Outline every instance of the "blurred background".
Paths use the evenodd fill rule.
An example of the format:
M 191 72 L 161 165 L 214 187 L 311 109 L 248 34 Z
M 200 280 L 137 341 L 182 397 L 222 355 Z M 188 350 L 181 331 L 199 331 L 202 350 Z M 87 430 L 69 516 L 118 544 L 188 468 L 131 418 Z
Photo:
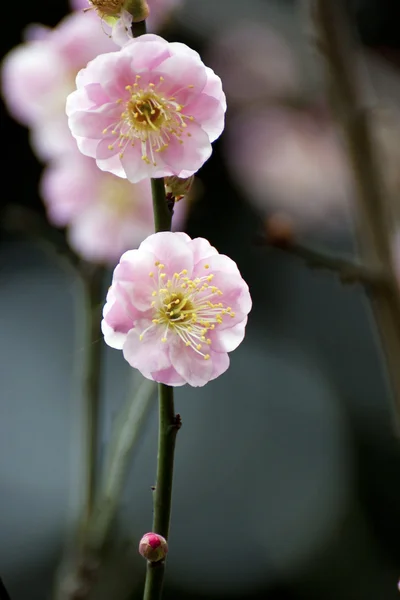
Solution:
M 226 129 L 197 178 L 183 227 L 192 237 L 202 236 L 236 261 L 251 290 L 254 304 L 244 342 L 231 356 L 231 369 L 202 389 L 178 388 L 175 400 L 184 424 L 178 435 L 170 543 L 165 598 L 204 600 L 236 598 L 279 600 L 397 600 L 400 571 L 400 446 L 393 429 L 393 413 L 376 334 L 365 295 L 359 286 L 342 286 L 334 274 L 310 269 L 297 258 L 256 242 L 266 229 L 283 223 L 299 241 L 336 253 L 354 253 L 352 182 L 326 100 L 320 66 L 309 48 L 301 3 L 294 0 L 185 0 L 153 26 L 161 34 L 194 47 L 222 79 L 228 100 Z M 4 89 L 1 117 L 3 186 L 0 238 L 0 573 L 13 600 L 50 598 L 55 573 L 68 538 L 79 517 L 83 406 L 80 382 L 84 352 L 82 284 L 69 263 L 68 240 L 82 251 L 72 227 L 52 229 L 45 219 L 51 218 L 51 200 L 43 204 L 43 169 L 48 163 L 34 134 L 9 115 L 13 105 Z M 359 0 L 353 4 L 370 79 L 382 113 L 377 114 L 377 135 L 382 142 L 382 161 L 390 179 L 395 215 L 400 198 L 399 151 L 400 72 L 399 3 L 394 0 Z M 145 566 L 136 549 L 140 536 L 151 528 L 151 487 L 155 478 L 157 411 L 152 409 L 132 462 L 96 599 L 140 599 Z M 21 1 L 5 11 L 1 38 L 2 56 L 22 42 L 25 28 L 35 22 L 54 28 L 72 8 L 60 0 Z M 116 412 L 125 400 L 132 375 L 121 354 L 99 342 L 105 355 L 99 455 L 100 465 Z M 109 259 L 103 285 L 106 292 L 113 266 Z M 31 81 L 21 81 L 29 100 Z M 73 170 L 65 184 L 73 186 Z

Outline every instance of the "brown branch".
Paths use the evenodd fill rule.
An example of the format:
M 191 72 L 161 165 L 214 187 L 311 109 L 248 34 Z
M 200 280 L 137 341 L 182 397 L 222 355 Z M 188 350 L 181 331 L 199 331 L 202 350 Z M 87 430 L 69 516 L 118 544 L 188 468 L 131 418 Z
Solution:
M 317 46 L 325 61 L 328 88 L 331 105 L 342 131 L 347 150 L 348 159 L 353 171 L 358 213 L 358 235 L 360 256 L 364 263 L 383 268 L 387 271 L 389 279 L 388 285 L 369 287 L 368 291 L 386 360 L 400 425 L 400 301 L 399 286 L 392 262 L 391 245 L 391 224 L 388 218 L 388 207 L 384 183 L 378 164 L 375 145 L 371 136 L 370 113 L 362 95 L 360 76 L 361 70 L 355 52 L 348 16 L 348 2 L 341 0 L 307 0 L 312 21 L 315 31 Z
M 380 287 L 390 285 L 390 280 L 385 269 L 375 268 L 350 259 L 323 251 L 319 249 L 293 242 L 282 243 L 273 241 L 269 242 L 263 238 L 258 241 L 258 245 L 267 245 L 303 261 L 306 265 L 312 269 L 324 270 L 329 271 L 338 276 L 342 283 L 352 284 L 353 283 L 359 283 L 365 286 L 376 286 Z

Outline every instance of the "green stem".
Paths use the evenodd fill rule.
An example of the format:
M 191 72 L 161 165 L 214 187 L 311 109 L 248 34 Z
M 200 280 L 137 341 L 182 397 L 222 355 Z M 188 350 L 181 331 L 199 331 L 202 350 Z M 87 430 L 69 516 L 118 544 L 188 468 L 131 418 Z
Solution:
M 168 539 L 170 523 L 172 492 L 174 457 L 176 435 L 180 425 L 180 419 L 175 415 L 174 404 L 173 388 L 163 384 L 159 384 L 159 427 L 157 469 L 156 484 L 154 494 L 153 532 L 157 533 Z M 173 210 L 167 203 L 163 178 L 152 178 L 151 183 L 155 232 L 170 231 L 172 219 Z M 147 562 L 147 568 L 144 595 L 144 600 L 157 600 L 161 598 L 165 569 L 165 560 L 155 563 Z M 132 23 L 132 30 L 133 38 L 146 33 L 146 23 L 143 21 L 139 23 Z
M 147 565 L 146 580 L 143 599 L 145 600 L 157 600 L 161 597 L 163 585 L 165 570 L 165 561 L 160 561 L 154 563 L 148 562 Z
M 152 531 L 168 539 L 170 525 L 174 456 L 176 435 L 180 425 L 174 410 L 173 388 L 159 383 L 159 424 L 158 457 L 156 487 L 154 493 L 154 510 Z M 165 570 L 165 560 L 155 563 L 147 562 L 146 583 L 144 593 L 144 600 L 158 600 L 161 596 Z
M 173 473 L 175 441 L 179 425 L 175 414 L 174 407 L 173 388 L 163 384 L 159 384 L 159 425 L 158 458 L 156 488 L 154 492 L 154 504 L 153 531 L 160 534 L 167 539 L 169 534 L 171 507 Z
M 153 532 L 157 533 L 168 539 L 170 523 L 172 492 L 174 457 L 176 435 L 180 425 L 180 419 L 175 414 L 173 388 L 163 384 L 159 384 L 159 424 L 157 470 L 156 483 L 154 494 Z M 164 184 L 164 179 L 151 179 L 155 232 L 171 231 L 172 211 L 167 203 Z M 144 600 L 158 600 L 161 596 L 165 570 L 165 560 L 157 563 L 148 562 L 147 567 Z
M 87 299 L 87 354 L 84 384 L 86 407 L 87 430 L 86 443 L 86 467 L 87 471 L 86 478 L 84 524 L 88 523 L 92 515 L 97 483 L 97 475 L 98 426 L 101 385 L 102 351 L 100 323 L 101 317 L 101 309 L 103 297 L 103 268 L 88 265 L 85 270 L 85 280 Z
M 154 223 L 155 225 L 155 232 L 167 231 L 171 231 L 172 212 L 169 207 L 166 198 L 164 182 L 163 178 L 151 179 L 152 196 L 153 200 Z

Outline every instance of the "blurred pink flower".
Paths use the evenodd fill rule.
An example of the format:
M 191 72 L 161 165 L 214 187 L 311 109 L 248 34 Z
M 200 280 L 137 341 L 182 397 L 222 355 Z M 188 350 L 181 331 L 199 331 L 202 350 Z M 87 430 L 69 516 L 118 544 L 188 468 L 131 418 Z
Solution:
M 132 184 L 125 180 L 99 170 L 93 160 L 83 156 L 76 151 L 49 165 L 44 171 L 41 183 L 41 194 L 47 208 L 49 220 L 57 226 L 68 226 L 68 240 L 72 248 L 85 259 L 92 262 L 115 264 L 126 250 L 139 245 L 154 229 L 150 180 L 144 180 L 137 184 Z M 173 224 L 175 228 L 182 229 L 187 207 L 187 202 L 181 202 L 175 206 Z
M 331 122 L 324 114 L 273 107 L 251 113 L 241 113 L 229 125 L 225 147 L 232 175 L 248 197 L 261 211 L 268 215 L 278 212 L 291 218 L 296 230 L 303 231 L 321 227 L 333 230 L 338 227 L 344 227 L 350 214 L 351 204 L 351 190 L 350 177 L 345 158 Z
M 33 148 L 41 158 L 47 159 L 73 148 L 75 144 L 68 127 L 65 107 L 67 95 L 75 89 L 75 78 L 79 70 L 98 54 L 115 50 L 117 47 L 99 27 L 98 17 L 91 14 L 75 13 L 64 18 L 54 30 L 43 26 L 30 26 L 27 31 L 27 41 L 10 51 L 4 60 L 2 68 L 2 92 L 9 111 L 21 123 L 31 128 Z
M 228 353 L 236 348 L 244 338 L 247 316 L 251 308 L 251 300 L 247 284 L 243 280 L 235 262 L 226 256 L 220 254 L 203 238 L 192 239 L 184 233 L 161 232 L 151 235 L 140 246 L 138 250 L 130 250 L 124 254 L 115 270 L 103 313 L 102 330 L 107 344 L 123 351 L 125 359 L 148 379 L 174 386 L 184 385 L 201 386 L 225 372 L 229 365 Z
M 67 110 L 70 128 L 82 153 L 95 158 L 100 169 L 111 172 L 134 183 L 148 177 L 159 177 L 173 175 L 185 178 L 196 172 L 210 156 L 212 151 L 211 144 L 223 131 L 226 103 L 220 79 L 202 63 L 199 55 L 184 44 L 178 43 L 169 43 L 159 36 L 148 34 L 132 40 L 117 52 L 97 56 L 77 77 L 77 90 L 67 98 Z
M 220 75 L 224 83 L 224 89 L 230 101 L 239 104 L 245 104 L 247 109 L 252 102 L 263 102 L 284 96 L 291 96 L 300 90 L 299 69 L 291 49 L 283 36 L 266 25 L 249 21 L 245 21 L 223 30 L 212 41 L 207 52 L 207 58 L 209 63 Z
M 147 20 L 148 24 L 150 30 L 154 31 L 162 27 L 172 14 L 174 9 L 175 9 L 182 5 L 184 0 L 146 0 L 150 9 L 150 14 Z M 70 4 L 73 10 L 84 10 L 91 6 L 90 1 L 88 0 L 71 0 Z

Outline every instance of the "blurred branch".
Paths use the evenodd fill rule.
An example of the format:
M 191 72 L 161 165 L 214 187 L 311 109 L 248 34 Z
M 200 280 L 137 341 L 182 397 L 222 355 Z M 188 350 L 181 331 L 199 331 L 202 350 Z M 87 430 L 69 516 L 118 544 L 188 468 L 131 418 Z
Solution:
M 84 380 L 84 399 L 86 406 L 86 435 L 85 439 L 86 449 L 86 461 L 85 502 L 83 520 L 83 528 L 89 523 L 93 512 L 97 483 L 97 459 L 99 436 L 99 414 L 101 394 L 101 383 L 103 348 L 102 337 L 100 325 L 103 294 L 104 268 L 86 263 L 83 266 L 83 276 L 86 305 L 85 315 L 86 319 L 85 363 Z
M 131 457 L 132 451 L 137 444 L 142 433 L 152 405 L 151 401 L 157 386 L 153 381 L 143 380 L 136 393 L 131 395 L 117 417 L 112 437 L 108 447 L 103 476 L 95 507 L 87 524 L 80 554 L 64 575 L 59 576 L 60 584 L 55 596 L 56 600 L 85 600 L 91 597 L 98 577 L 103 552 L 109 537 L 119 503 Z
M 335 112 L 343 133 L 347 148 L 348 158 L 353 171 L 358 207 L 358 234 L 360 254 L 365 264 L 381 266 L 387 270 L 389 281 L 387 285 L 369 287 L 368 291 L 386 359 L 399 419 L 400 414 L 400 288 L 392 263 L 390 223 L 382 176 L 378 167 L 369 121 L 370 116 L 361 93 L 360 76 L 362 66 L 357 60 L 349 24 L 349 3 L 342 0 L 306 0 L 316 35 L 315 43 L 325 61 L 328 89 L 331 105 Z
M 21 235 L 25 238 L 32 239 L 46 249 L 67 260 L 69 264 L 81 275 L 81 261 L 69 246 L 62 232 L 52 226 L 40 215 L 34 211 L 21 205 L 12 204 L 5 207 L 1 215 L 1 227 L 4 232 L 15 235 Z
M 103 479 L 96 511 L 88 531 L 88 544 L 91 548 L 98 549 L 102 547 L 107 538 L 123 487 L 126 473 L 128 469 L 132 450 L 137 443 L 143 430 L 152 405 L 151 401 L 156 391 L 156 383 L 144 378 L 135 395 L 128 401 L 117 417 L 112 438 L 110 442 L 108 456 L 106 460 Z
M 32 239 L 46 250 L 64 259 L 64 264 L 73 269 L 74 273 L 82 281 L 86 302 L 85 312 L 87 332 L 85 340 L 85 354 L 84 397 L 87 409 L 86 419 L 87 425 L 87 435 L 85 441 L 87 445 L 86 460 L 86 482 L 84 515 L 83 520 L 89 519 L 94 502 L 97 449 L 98 425 L 98 415 L 100 391 L 100 380 L 102 351 L 100 323 L 103 300 L 103 286 L 104 268 L 98 265 L 94 265 L 81 260 L 70 248 L 63 234 L 49 223 L 36 212 L 22 206 L 10 205 L 2 213 L 2 229 L 8 233 Z
M 271 240 L 270 243 L 264 236 L 257 240 L 258 245 L 268 245 L 300 259 L 308 266 L 313 269 L 326 270 L 335 273 L 343 283 L 360 283 L 366 286 L 385 286 L 389 285 L 389 278 L 383 268 L 381 269 L 370 267 L 343 257 L 328 253 L 324 251 L 306 246 L 293 242 L 280 242 Z

